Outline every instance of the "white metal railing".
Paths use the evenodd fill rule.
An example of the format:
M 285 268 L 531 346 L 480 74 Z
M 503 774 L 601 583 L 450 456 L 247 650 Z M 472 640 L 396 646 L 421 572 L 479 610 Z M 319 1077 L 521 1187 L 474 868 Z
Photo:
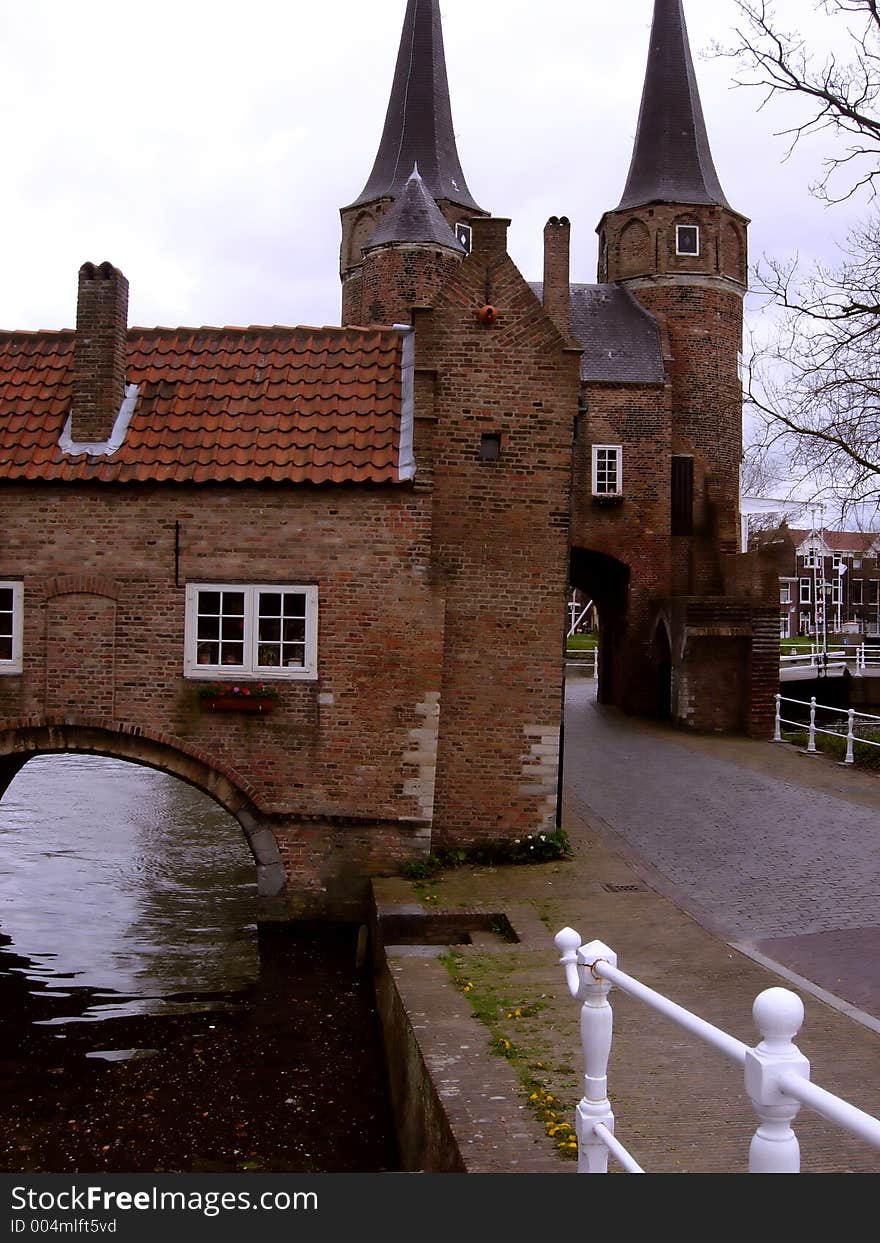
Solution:
M 848 664 L 853 664 L 857 670 L 872 668 L 880 668 L 880 646 L 863 643 L 854 648 L 841 648 L 825 651 L 821 646 L 813 644 L 810 648 L 797 650 L 793 647 L 787 652 L 780 655 L 780 663 L 782 668 L 792 667 L 799 668 L 803 667 L 819 669 L 823 668 L 831 661 L 843 661 Z
M 856 720 L 870 723 L 869 728 L 873 727 L 880 733 L 880 717 L 858 712 L 850 708 L 847 713 L 847 731 L 819 726 L 816 722 L 817 712 L 824 711 L 840 717 L 842 709 L 816 703 L 815 695 L 808 702 L 789 698 L 777 693 L 776 698 L 776 712 L 774 742 L 782 742 L 782 724 L 793 726 L 799 730 L 808 729 L 807 753 L 815 753 L 819 750 L 816 745 L 816 735 L 821 734 L 845 739 L 847 744 L 844 764 L 854 764 L 854 748 L 856 741 L 862 745 L 880 748 L 880 742 L 865 737 L 856 732 Z M 809 709 L 809 722 L 782 717 L 782 703 L 791 704 Z
M 579 933 L 566 927 L 555 938 L 571 996 L 582 1002 L 580 1027 L 585 1069 L 585 1092 L 575 1111 L 579 1173 L 607 1173 L 609 1152 L 629 1172 L 645 1172 L 615 1135 L 615 1120 L 607 1092 L 607 1067 L 612 1044 L 613 1016 L 607 995 L 614 984 L 689 1031 L 743 1067 L 746 1089 L 760 1122 L 751 1141 L 748 1167 L 750 1173 L 799 1173 L 801 1149 L 791 1124 L 803 1104 L 849 1133 L 880 1149 L 880 1120 L 809 1081 L 810 1064 L 792 1041 L 803 1021 L 804 1007 L 798 995 L 777 986 L 760 993 L 753 1004 L 753 1016 L 763 1039 L 753 1048 L 738 1040 L 618 969 L 616 953 L 598 940 L 582 945 Z
M 591 649 L 576 649 L 566 650 L 566 659 L 574 663 L 586 665 L 590 672 L 590 676 L 595 677 L 597 673 L 599 648 L 593 648 Z

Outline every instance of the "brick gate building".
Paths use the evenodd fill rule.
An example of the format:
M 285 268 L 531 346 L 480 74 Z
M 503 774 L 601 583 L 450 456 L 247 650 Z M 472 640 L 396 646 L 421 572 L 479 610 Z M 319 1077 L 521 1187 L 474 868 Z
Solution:
M 373 170 L 360 196 L 342 211 L 343 328 L 129 329 L 126 278 L 108 263 L 81 268 L 75 330 L 0 334 L 0 790 L 32 753 L 71 750 L 121 756 L 171 772 L 203 788 L 240 820 L 257 862 L 261 891 L 292 914 L 359 912 L 369 876 L 433 846 L 488 841 L 552 828 L 557 799 L 565 593 L 569 580 L 596 599 L 602 628 L 601 697 L 629 712 L 670 715 L 683 726 L 769 734 L 779 646 L 774 576 L 735 552 L 741 402 L 737 368 L 746 273 L 746 220 L 726 203 L 712 164 L 679 0 L 657 0 L 636 149 L 622 202 L 600 222 L 599 284 L 570 285 L 568 220 L 547 223 L 543 284 L 530 286 L 507 254 L 507 220 L 487 215 L 472 197 L 456 154 L 437 0 L 409 0 L 388 114 Z

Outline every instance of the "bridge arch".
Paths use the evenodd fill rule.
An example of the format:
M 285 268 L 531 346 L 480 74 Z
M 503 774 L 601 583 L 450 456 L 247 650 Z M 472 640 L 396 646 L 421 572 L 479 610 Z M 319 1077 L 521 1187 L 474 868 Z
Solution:
M 123 760 L 164 772 L 202 791 L 233 817 L 241 827 L 256 864 L 258 892 L 261 897 L 274 897 L 285 889 L 285 873 L 278 844 L 254 791 L 247 781 L 230 766 L 181 740 L 138 726 L 72 719 L 61 722 L 46 719 L 26 721 L 0 731 L 0 796 L 27 761 L 38 755 L 70 753 L 88 754 Z

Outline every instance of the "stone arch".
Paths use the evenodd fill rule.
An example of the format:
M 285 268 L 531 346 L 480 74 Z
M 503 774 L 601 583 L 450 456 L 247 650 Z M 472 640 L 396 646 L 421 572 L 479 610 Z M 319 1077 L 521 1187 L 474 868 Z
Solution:
M 345 270 L 358 265 L 362 262 L 363 258 L 362 250 L 375 230 L 381 213 L 371 210 L 361 210 L 352 220 L 348 236 L 345 259 L 343 266 Z
M 285 889 L 285 873 L 277 841 L 249 783 L 230 766 L 181 740 L 136 726 L 117 723 L 111 728 L 104 722 L 75 719 L 58 720 L 48 719 L 23 721 L 0 732 L 0 795 L 27 761 L 37 755 L 69 753 L 89 754 L 124 760 L 166 773 L 198 788 L 232 816 L 241 826 L 255 862 L 259 896 L 275 897 Z
M 623 278 L 646 274 L 654 269 L 654 261 L 650 229 L 642 220 L 636 217 L 628 221 L 621 231 L 617 242 L 619 277 Z
M 671 633 L 668 619 L 662 614 L 655 623 L 652 636 L 650 649 L 652 666 L 655 672 L 656 716 L 663 720 L 672 720 L 673 692 L 673 675 L 674 665 Z

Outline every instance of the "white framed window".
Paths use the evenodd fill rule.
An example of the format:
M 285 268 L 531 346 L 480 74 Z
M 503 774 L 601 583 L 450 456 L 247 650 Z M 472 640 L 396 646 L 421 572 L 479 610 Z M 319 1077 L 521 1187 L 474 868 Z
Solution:
M 595 496 L 622 495 L 622 445 L 594 445 L 592 449 L 592 491 Z
M 804 569 L 818 568 L 818 550 L 811 546 L 806 552 L 803 557 Z
M 186 586 L 186 622 L 184 672 L 186 677 L 198 679 L 241 678 L 315 680 L 317 675 L 318 589 L 315 585 L 191 583 Z
M 0 581 L 0 675 L 21 673 L 22 667 L 23 582 L 18 581 Z
M 802 604 L 810 604 L 812 599 L 811 590 L 811 580 L 808 578 L 800 578 L 800 591 L 799 602 Z
M 791 584 L 788 582 L 780 582 L 780 604 L 791 604 Z
M 801 616 L 799 623 L 800 634 L 803 636 L 812 634 L 812 622 L 809 616 Z
M 853 579 L 851 589 L 851 603 L 854 605 L 863 605 L 864 592 L 863 590 L 864 584 L 864 579 Z
M 880 580 L 869 580 L 869 604 L 874 605 L 878 605 L 880 602 Z
M 840 604 L 842 601 L 842 585 L 840 577 L 835 577 L 831 582 L 831 600 L 832 604 Z
M 790 615 L 786 612 L 780 615 L 780 637 L 783 639 L 787 639 L 791 637 L 790 630 Z
M 832 559 L 832 570 L 836 573 L 838 573 L 843 563 L 843 558 L 842 554 L 833 554 Z
M 681 224 L 676 226 L 676 254 L 684 256 L 700 256 L 700 234 L 699 225 Z

